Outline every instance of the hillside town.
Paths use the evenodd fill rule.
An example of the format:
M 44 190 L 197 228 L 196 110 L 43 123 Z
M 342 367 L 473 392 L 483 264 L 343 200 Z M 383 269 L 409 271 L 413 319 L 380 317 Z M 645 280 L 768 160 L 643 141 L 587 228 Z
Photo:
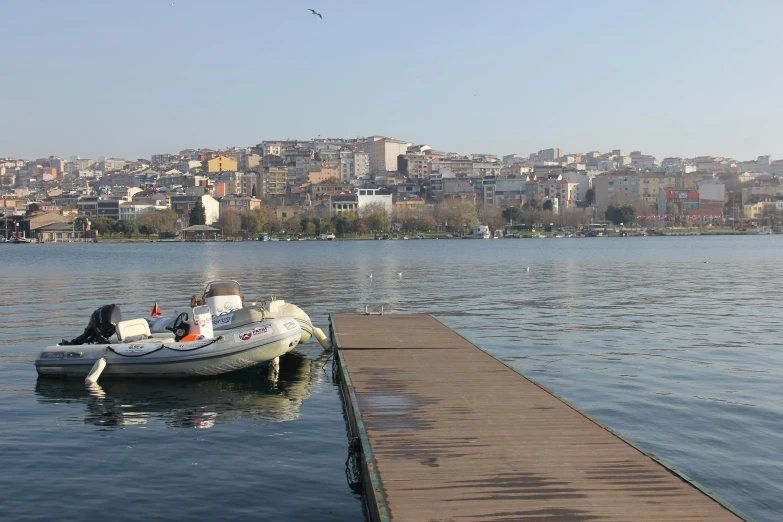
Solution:
M 514 220 L 563 227 L 577 227 L 607 220 L 610 207 L 628 207 L 633 223 L 643 226 L 714 225 L 735 228 L 768 223 L 771 230 L 783 208 L 783 161 L 764 156 L 746 162 L 715 156 L 658 158 L 641 152 L 618 149 L 606 152 L 568 153 L 556 147 L 525 155 L 459 154 L 384 136 L 350 139 L 268 140 L 251 147 L 231 147 L 224 150 L 187 149 L 174 153 L 154 154 L 148 159 L 57 157 L 30 159 L 0 158 L 0 237 L 45 242 L 93 240 L 107 233 L 156 235 L 161 238 L 212 239 L 229 237 L 255 239 L 261 234 L 348 235 L 385 231 L 414 232 L 447 231 L 463 232 L 481 223 L 493 231 L 515 225 Z

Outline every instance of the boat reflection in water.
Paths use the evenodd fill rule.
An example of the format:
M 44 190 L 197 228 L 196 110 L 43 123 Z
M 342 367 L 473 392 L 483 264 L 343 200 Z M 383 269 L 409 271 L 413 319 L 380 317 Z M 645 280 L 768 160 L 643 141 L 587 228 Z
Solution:
M 278 369 L 265 365 L 212 378 L 171 380 L 107 380 L 86 388 L 82 380 L 39 377 L 35 387 L 39 403 L 82 403 L 86 405 L 85 423 L 105 427 L 126 426 L 151 422 L 160 418 L 169 428 L 209 428 L 218 423 L 226 423 L 241 419 L 281 422 L 300 418 L 300 405 L 312 392 L 313 384 L 323 380 L 326 374 L 321 367 L 330 354 L 325 353 L 315 360 L 296 353 L 281 355 Z

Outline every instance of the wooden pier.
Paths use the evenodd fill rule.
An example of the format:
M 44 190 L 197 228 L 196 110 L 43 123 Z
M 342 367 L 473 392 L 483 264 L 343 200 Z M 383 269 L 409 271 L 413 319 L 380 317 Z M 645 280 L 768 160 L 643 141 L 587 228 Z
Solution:
M 371 520 L 376 521 L 649 521 L 732 521 L 749 519 L 676 470 L 638 448 L 556 396 L 484 352 L 429 315 L 332 315 L 330 328 L 355 449 L 361 452 L 362 477 Z

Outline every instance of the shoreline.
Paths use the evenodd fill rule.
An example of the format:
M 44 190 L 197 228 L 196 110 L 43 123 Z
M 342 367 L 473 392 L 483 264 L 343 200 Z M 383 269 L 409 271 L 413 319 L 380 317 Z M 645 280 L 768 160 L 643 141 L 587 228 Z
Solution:
M 350 237 L 327 240 L 314 238 L 298 239 L 285 239 L 261 241 L 256 239 L 206 239 L 202 240 L 196 239 L 179 240 L 173 239 L 119 238 L 110 237 L 105 239 L 99 238 L 94 241 L 55 241 L 41 242 L 33 241 L 28 244 L 83 244 L 106 243 L 218 243 L 279 242 L 284 243 L 304 241 L 317 241 L 321 242 L 340 241 L 402 241 L 435 240 L 486 239 L 579 239 L 618 238 L 623 237 L 627 238 L 638 237 L 672 237 L 723 236 L 738 236 L 779 235 L 780 233 L 772 232 L 764 234 L 753 232 L 741 232 L 721 231 L 719 232 L 670 232 L 650 233 L 643 235 L 634 232 L 623 235 L 619 233 L 612 233 L 599 236 L 573 235 L 568 236 L 564 235 L 540 234 L 536 233 L 492 238 L 473 238 L 469 236 L 435 236 L 403 239 L 397 238 Z

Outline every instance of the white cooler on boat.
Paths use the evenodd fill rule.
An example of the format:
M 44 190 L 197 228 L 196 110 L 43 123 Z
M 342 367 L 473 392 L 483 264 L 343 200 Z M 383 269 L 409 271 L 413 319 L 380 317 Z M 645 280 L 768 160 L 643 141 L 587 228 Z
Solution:
M 193 334 L 207 338 L 211 338 L 214 336 L 212 324 L 212 314 L 209 306 L 203 305 L 205 306 L 199 306 L 192 309 L 192 319 L 188 333 Z

